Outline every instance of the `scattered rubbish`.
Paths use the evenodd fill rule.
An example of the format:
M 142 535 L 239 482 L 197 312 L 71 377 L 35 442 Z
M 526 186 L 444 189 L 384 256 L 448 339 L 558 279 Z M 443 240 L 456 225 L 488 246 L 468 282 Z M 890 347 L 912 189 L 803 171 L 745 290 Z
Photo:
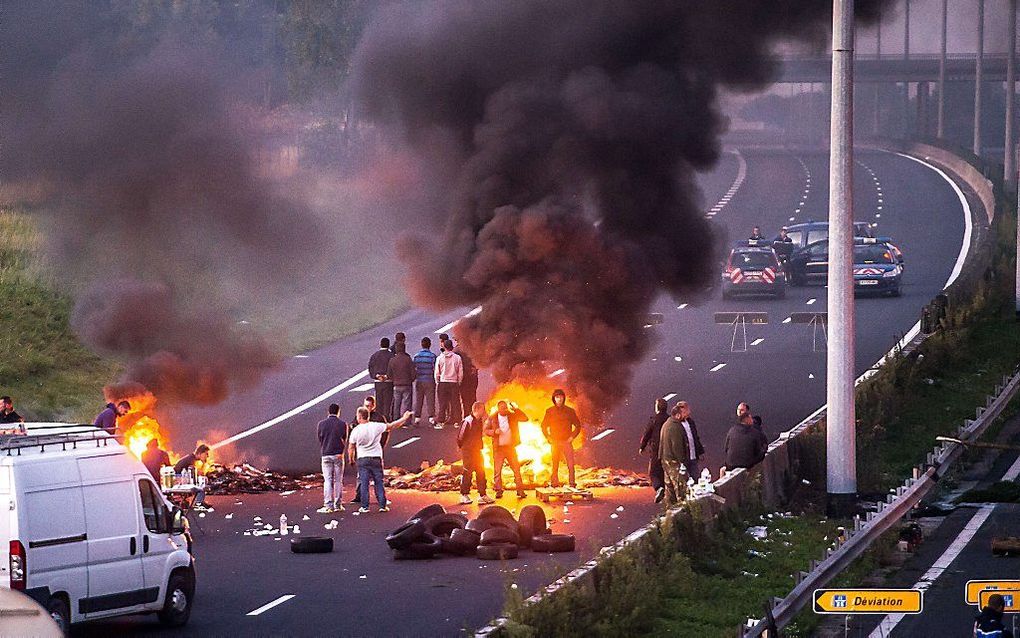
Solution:
M 618 514 L 614 513 L 613 512 L 610 516 L 611 519 L 615 519 L 619 518 Z
M 321 474 L 312 474 L 296 477 L 274 472 L 260 470 L 249 464 L 243 463 L 229 467 L 212 463 L 206 472 L 207 494 L 250 494 L 274 491 L 281 492 L 285 495 L 293 493 L 299 489 L 321 485 Z M 238 500 L 236 504 L 242 504 Z
M 204 518 L 206 515 L 206 513 L 202 512 L 200 513 L 199 514 L 199 518 Z
M 232 519 L 233 518 L 233 514 L 231 513 L 227 513 L 224 518 L 228 520 Z
M 816 377 L 812 374 L 814 373 L 809 373 L 808 379 L 813 379 Z
M 417 472 L 394 466 L 385 470 L 385 486 L 394 489 L 416 489 L 424 491 L 459 491 L 461 482 L 462 466 L 459 462 L 448 464 L 439 459 L 435 464 L 422 463 L 422 468 Z M 576 473 L 576 482 L 579 488 L 586 489 L 597 487 L 621 486 L 630 487 L 645 487 L 651 485 L 646 475 L 615 468 L 577 468 Z M 529 468 L 530 461 L 520 463 L 525 477 L 526 488 L 537 487 L 528 483 L 528 476 L 532 474 Z
M 359 579 L 367 579 L 367 575 L 363 574 L 359 576 Z
M 757 578 L 760 574 L 743 571 L 741 572 L 743 576 L 748 577 Z
M 297 492 L 295 491 L 298 491 L 293 489 L 291 490 L 284 491 L 280 493 L 280 496 L 288 496 Z
M 759 540 L 765 540 L 768 535 L 768 531 L 766 527 L 762 526 L 755 526 L 749 527 L 746 531 L 746 533 Z
M 625 508 L 621 505 L 622 506 L 618 506 L 616 509 L 617 512 L 623 512 Z
M 292 532 L 295 534 L 300 534 L 300 528 L 298 525 L 294 525 L 293 528 Z
M 806 479 L 802 479 L 802 484 L 807 485 L 811 485 L 811 483 L 810 481 Z
M 565 524 L 569 524 L 571 523 L 570 519 L 565 519 L 561 522 Z
M 306 521 L 310 520 L 310 518 L 307 514 L 302 517 L 303 522 L 304 521 Z

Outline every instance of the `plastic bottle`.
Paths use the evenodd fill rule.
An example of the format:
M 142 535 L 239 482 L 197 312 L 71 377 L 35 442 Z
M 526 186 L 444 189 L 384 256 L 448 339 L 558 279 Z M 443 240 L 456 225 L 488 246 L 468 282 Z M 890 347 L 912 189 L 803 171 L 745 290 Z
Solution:
M 280 519 L 280 535 L 288 535 L 287 522 L 287 517 L 285 514 L 281 514 Z

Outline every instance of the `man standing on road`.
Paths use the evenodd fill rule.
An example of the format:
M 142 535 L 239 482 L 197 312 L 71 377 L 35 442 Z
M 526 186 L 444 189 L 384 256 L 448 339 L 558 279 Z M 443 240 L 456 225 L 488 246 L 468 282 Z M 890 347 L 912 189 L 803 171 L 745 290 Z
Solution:
M 344 468 L 344 450 L 348 432 L 347 424 L 339 418 L 340 412 L 340 405 L 333 403 L 328 408 L 326 418 L 317 424 L 317 437 L 320 445 L 321 463 L 324 481 L 323 491 L 324 495 L 323 507 L 318 509 L 318 513 L 331 513 L 344 510 L 342 499 L 342 487 Z
M 763 235 L 759 226 L 754 226 L 751 234 L 749 238 L 751 240 L 763 240 L 765 239 Z
M 387 376 L 389 363 L 394 355 L 390 350 L 390 340 L 384 337 L 380 341 L 380 347 L 370 358 L 368 364 L 369 377 L 375 382 L 375 395 L 377 399 L 378 407 L 382 414 L 391 415 L 394 385 L 392 380 Z
M 976 616 L 973 635 L 977 638 L 1013 638 L 1013 633 L 1006 629 L 1003 620 L 1005 605 L 1004 597 L 1000 594 L 993 594 L 989 596 L 988 605 Z
M 454 352 L 461 357 L 463 369 L 463 380 L 460 385 L 460 398 L 462 407 L 465 414 L 470 411 L 472 406 L 477 400 L 478 376 L 478 370 L 469 357 L 458 343 L 454 348 Z
M 686 495 L 687 485 L 687 479 L 692 475 L 688 472 L 681 470 L 695 453 L 691 449 L 691 441 L 688 437 L 688 430 L 684 424 L 689 416 L 689 409 L 685 402 L 681 401 L 673 407 L 670 417 L 662 426 L 659 450 L 660 458 L 663 466 L 665 487 L 664 498 L 668 508 L 683 501 Z M 662 501 L 657 497 L 657 502 Z
M 422 348 L 413 358 L 416 375 L 414 385 L 414 399 L 415 427 L 421 427 L 424 421 L 433 420 L 435 416 L 436 384 L 434 378 L 434 373 L 437 357 L 430 349 L 432 344 L 430 337 L 424 337 L 421 341 Z M 427 418 L 423 412 L 423 406 L 427 414 Z
M 116 404 L 108 403 L 103 411 L 98 414 L 94 421 L 94 426 L 101 428 L 111 435 L 117 434 L 117 422 L 119 417 L 123 416 L 131 410 L 130 402 L 123 400 Z
M 390 351 L 395 354 L 396 352 L 397 344 L 403 343 L 405 347 L 405 353 L 406 351 L 406 334 L 403 332 L 396 332 L 395 335 L 394 341 L 390 347 Z
M 666 399 L 658 398 L 654 404 L 654 412 L 647 424 L 639 444 L 639 454 L 644 454 L 647 448 L 649 452 L 648 472 L 652 488 L 655 492 L 655 502 L 661 502 L 665 494 L 665 486 L 663 468 L 659 453 L 659 446 L 662 426 L 669 417 Z
M 393 410 L 388 414 L 389 420 L 396 419 L 398 415 L 412 409 L 413 397 L 413 384 L 415 377 L 415 368 L 413 360 L 406 352 L 406 343 L 399 340 L 395 345 L 395 353 L 388 363 L 387 374 L 393 385 Z
M 404 425 L 413 417 L 413 412 L 408 411 L 399 419 L 388 424 L 369 420 L 369 409 L 360 406 L 356 411 L 357 425 L 349 435 L 349 456 L 357 461 L 359 484 L 361 492 L 361 506 L 359 513 L 369 513 L 369 481 L 373 483 L 380 512 L 389 512 L 385 492 L 383 470 L 383 456 L 382 435 Z
M 376 397 L 369 395 L 363 399 L 363 406 L 369 413 L 369 421 L 376 422 L 387 423 L 391 421 L 388 415 L 381 414 L 377 409 Z M 357 482 L 354 498 L 349 502 L 356 503 L 361 502 L 361 485 Z M 384 449 L 387 446 L 389 438 L 389 431 L 382 433 L 381 444 Z M 351 429 L 357 426 L 357 422 L 350 424 Z
M 14 410 L 13 402 L 10 396 L 2 396 L 0 399 L 0 433 L 25 434 L 24 418 Z
M 700 470 L 700 459 L 704 456 L 705 450 L 700 439 L 695 422 L 691 416 L 691 410 L 687 401 L 679 401 L 675 407 L 679 410 L 679 414 L 686 447 L 686 455 L 682 461 L 686 468 L 688 476 L 696 481 Z
M 490 504 L 495 501 L 486 495 L 486 481 L 483 454 L 483 432 L 486 425 L 486 415 L 485 404 L 481 402 L 474 402 L 471 407 L 471 412 L 462 422 L 457 434 L 457 442 L 462 454 L 463 471 L 461 481 L 461 495 L 460 504 L 466 505 L 471 503 L 470 492 L 473 476 L 478 491 L 480 504 Z
M 763 459 L 767 448 L 767 441 L 764 435 L 755 429 L 753 423 L 753 418 L 749 410 L 740 411 L 738 406 L 738 414 L 742 414 L 737 424 L 731 427 L 726 436 L 725 443 L 725 455 L 726 467 L 730 469 L 743 468 L 749 468 L 755 465 Z
M 489 417 L 485 427 L 485 435 L 492 437 L 493 461 L 493 483 L 496 499 L 501 498 L 503 493 L 502 470 L 504 462 L 510 466 L 515 480 L 517 498 L 525 498 L 526 494 L 523 488 L 523 480 L 517 455 L 516 448 L 521 442 L 519 430 L 520 422 L 529 420 L 527 415 L 515 405 L 511 406 L 505 401 L 498 401 L 496 414 Z
M 573 441 L 581 432 L 580 422 L 575 410 L 565 404 L 567 394 L 561 389 L 556 389 L 552 395 L 553 406 L 547 409 L 541 425 L 542 432 L 552 449 L 551 485 L 556 488 L 560 485 L 558 472 L 560 459 L 563 458 L 567 465 L 569 485 L 572 489 L 576 487 L 575 475 Z
M 459 423 L 461 419 L 460 408 L 460 393 L 459 388 L 464 376 L 463 364 L 460 356 L 453 352 L 452 342 L 447 341 L 443 343 L 443 351 L 436 360 L 434 377 L 437 385 L 438 411 L 435 428 L 440 430 L 444 425 Z

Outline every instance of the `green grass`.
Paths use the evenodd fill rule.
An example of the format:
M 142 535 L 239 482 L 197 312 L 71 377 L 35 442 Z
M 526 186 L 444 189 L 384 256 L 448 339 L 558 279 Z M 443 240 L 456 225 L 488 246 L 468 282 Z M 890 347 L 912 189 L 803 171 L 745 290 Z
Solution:
M 69 327 L 69 317 L 72 306 L 72 299 L 48 286 L 38 258 L 39 240 L 29 215 L 9 208 L 0 208 L 0 300 L 0 393 L 12 395 L 17 410 L 28 420 L 90 420 L 103 405 L 102 386 L 116 376 L 117 365 L 95 355 L 82 345 Z

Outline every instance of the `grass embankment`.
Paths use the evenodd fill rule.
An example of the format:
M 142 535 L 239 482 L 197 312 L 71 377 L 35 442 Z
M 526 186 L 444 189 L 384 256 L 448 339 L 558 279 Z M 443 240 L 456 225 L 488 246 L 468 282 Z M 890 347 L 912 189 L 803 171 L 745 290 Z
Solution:
M 794 574 L 822 555 L 842 522 L 827 520 L 821 515 L 824 494 L 813 487 L 824 485 L 824 430 L 804 436 L 809 451 L 800 468 L 810 480 L 812 492 L 795 495 L 792 518 L 771 516 L 760 506 L 718 519 L 709 535 L 700 523 L 661 529 L 649 545 L 627 548 L 606 561 L 595 586 L 574 587 L 527 608 L 512 591 L 506 610 L 511 621 L 508 636 L 593 635 L 731 636 L 747 617 L 761 617 L 770 596 L 785 596 L 794 585 Z M 898 356 L 857 390 L 859 491 L 882 493 L 903 480 L 934 446 L 936 435 L 953 433 L 995 387 L 1020 361 L 1020 325 L 1014 319 L 1012 305 L 1016 218 L 1004 214 L 997 222 L 991 265 L 980 283 L 957 295 L 939 331 L 910 356 Z M 865 578 L 890 550 L 891 537 L 881 539 L 837 580 L 836 586 L 865 586 Z M 817 620 L 808 610 L 783 635 L 809 635 Z M 747 527 L 768 524 L 768 541 L 759 541 L 747 534 Z M 1013 210 L 1004 200 L 1002 210 Z M 985 436 L 994 436 L 994 425 Z
M 116 365 L 95 355 L 82 345 L 69 327 L 69 318 L 73 303 L 69 296 L 57 291 L 47 280 L 41 267 L 38 252 L 39 238 L 29 214 L 5 207 L 0 209 L 0 338 L 0 393 L 13 396 L 16 410 L 27 420 L 90 420 L 103 404 L 102 386 L 116 376 Z

